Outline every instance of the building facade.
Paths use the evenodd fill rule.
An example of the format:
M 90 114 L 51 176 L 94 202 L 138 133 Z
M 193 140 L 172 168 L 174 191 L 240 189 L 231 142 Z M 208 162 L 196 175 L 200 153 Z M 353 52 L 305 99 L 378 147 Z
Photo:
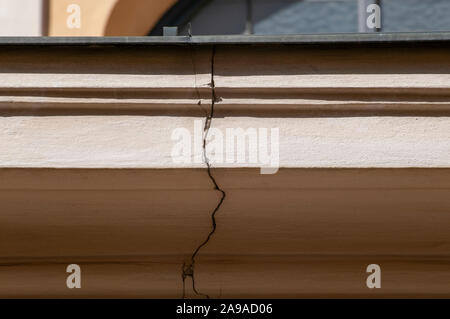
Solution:
M 369 34 L 258 36 L 217 36 L 1 38 L 0 43 L 0 239 L 0 297 L 128 297 L 153 298 L 328 297 L 450 297 L 450 164 L 450 86 L 449 33 L 385 34 Z M 97 10 L 97 27 L 90 35 L 104 35 L 111 20 L 120 1 L 103 1 L 111 14 Z M 76 264 L 81 268 L 81 287 L 69 289 L 67 266 Z M 381 286 L 371 286 L 369 277 L 375 264 L 381 273 Z M 163 12 L 148 25 L 133 24 L 146 35 L 162 16 Z M 238 136 L 227 135 L 232 130 L 245 133 L 241 145 Z M 239 144 L 244 148 L 243 158 L 239 159 Z

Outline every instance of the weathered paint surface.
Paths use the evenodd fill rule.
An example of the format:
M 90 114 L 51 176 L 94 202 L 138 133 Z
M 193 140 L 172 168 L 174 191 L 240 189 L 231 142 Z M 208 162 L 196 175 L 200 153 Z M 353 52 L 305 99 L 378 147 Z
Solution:
M 181 297 L 181 267 L 211 228 L 210 215 L 219 198 L 202 163 L 175 163 L 171 157 L 173 129 L 183 127 L 192 132 L 196 120 L 204 120 L 211 107 L 211 82 L 213 78 L 217 99 L 211 128 L 224 131 L 228 128 L 280 128 L 280 171 L 272 175 L 260 175 L 254 164 L 213 164 L 213 175 L 227 196 L 217 215 L 217 231 L 196 260 L 196 287 L 214 297 L 235 297 L 450 296 L 449 251 L 450 204 L 449 199 L 450 150 L 449 87 L 450 62 L 445 48 L 326 50 L 291 47 L 217 47 L 214 56 L 210 47 L 104 48 L 6 48 L 0 52 L 0 112 L 0 199 L 2 206 L 0 213 L 0 297 Z M 68 290 L 65 285 L 65 265 L 78 262 L 83 268 L 83 289 Z M 383 273 L 383 289 L 369 290 L 365 285 L 367 264 L 380 263 Z

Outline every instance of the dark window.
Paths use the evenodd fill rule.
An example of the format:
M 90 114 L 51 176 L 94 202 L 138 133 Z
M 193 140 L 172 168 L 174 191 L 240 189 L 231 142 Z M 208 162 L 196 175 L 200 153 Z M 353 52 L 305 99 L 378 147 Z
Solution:
M 188 34 L 188 22 L 190 22 L 193 35 L 215 35 L 251 33 L 258 34 L 289 34 L 358 32 L 358 4 L 358 0 L 202 0 L 179 0 L 177 4 L 167 13 L 150 33 L 152 35 L 161 35 L 163 26 L 179 26 L 179 34 Z M 379 0 L 382 11 L 382 32 L 417 32 L 450 31 L 450 0 Z

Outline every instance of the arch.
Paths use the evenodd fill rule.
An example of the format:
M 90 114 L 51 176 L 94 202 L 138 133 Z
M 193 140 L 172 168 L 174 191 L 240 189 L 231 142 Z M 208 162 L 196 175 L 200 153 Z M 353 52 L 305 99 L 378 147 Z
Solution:
M 104 36 L 143 36 L 148 34 L 148 33 L 166 12 L 170 8 L 178 1 L 174 0 L 154 0 L 150 1 L 146 0 L 118 0 L 112 11 L 104 30 Z
M 181 27 L 189 22 L 190 18 L 196 13 L 211 0 L 178 0 L 175 4 L 168 9 L 165 13 L 153 26 L 148 35 L 154 36 L 158 36 L 162 35 L 162 30 L 163 26 L 177 26 Z

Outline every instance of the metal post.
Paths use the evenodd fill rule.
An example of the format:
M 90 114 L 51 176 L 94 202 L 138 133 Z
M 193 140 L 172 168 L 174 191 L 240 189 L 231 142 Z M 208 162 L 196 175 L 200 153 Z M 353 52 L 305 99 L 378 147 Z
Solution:
M 176 26 L 164 26 L 163 29 L 163 36 L 177 36 L 178 34 L 178 27 Z
M 371 11 L 367 12 L 367 8 L 371 5 L 373 4 L 378 5 L 381 10 L 381 0 L 358 0 L 358 32 L 380 32 L 381 30 L 381 24 L 382 20 L 380 11 L 380 27 L 378 28 L 370 28 L 367 24 L 367 20 L 369 16 L 374 13 Z
M 252 34 L 254 33 L 253 26 L 253 15 L 252 0 L 246 0 L 246 21 L 245 34 Z

